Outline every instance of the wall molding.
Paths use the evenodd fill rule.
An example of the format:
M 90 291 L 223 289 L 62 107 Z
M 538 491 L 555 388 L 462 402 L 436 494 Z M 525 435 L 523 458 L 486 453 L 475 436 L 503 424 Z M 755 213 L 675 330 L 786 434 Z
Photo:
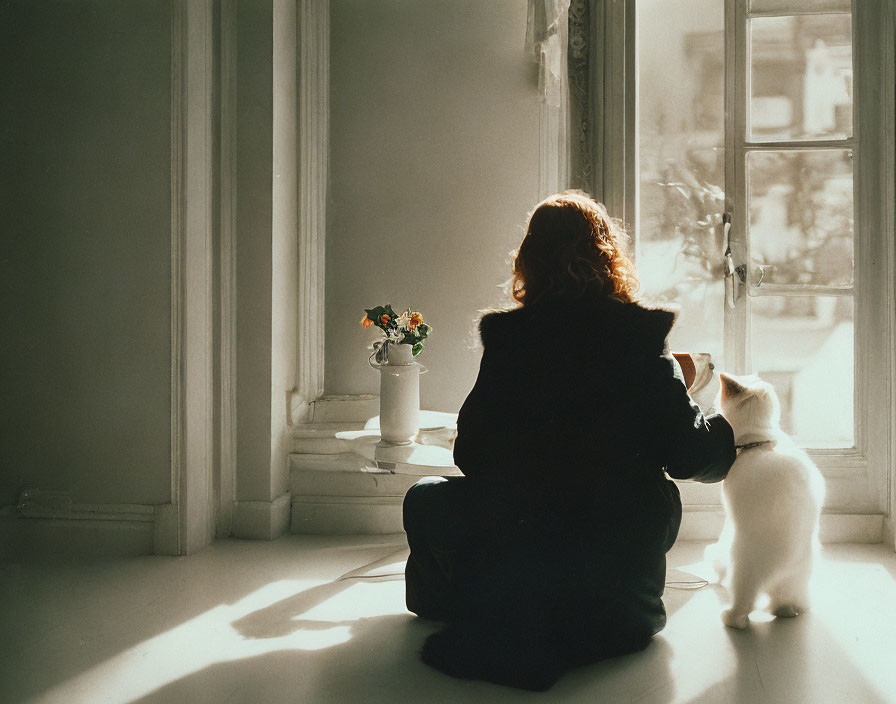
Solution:
M 0 562 L 31 561 L 37 553 L 44 559 L 57 558 L 61 560 L 134 557 L 152 554 L 154 546 L 154 522 L 145 520 L 125 521 L 86 518 L 74 520 L 52 518 L 42 519 L 30 519 L 10 517 L 0 517 Z
M 209 0 L 172 0 L 171 54 L 171 492 L 171 509 L 158 511 L 155 552 L 163 554 L 187 554 L 209 543 L 213 535 L 214 504 L 212 475 L 214 378 L 213 369 L 213 239 L 214 225 L 212 209 L 213 169 L 213 3 Z
M 46 557 L 127 557 L 153 554 L 155 545 L 155 534 L 158 526 L 156 506 L 137 504 L 119 504 L 73 503 L 67 495 L 49 492 L 39 494 L 32 499 L 20 500 L 16 507 L 6 507 L 0 514 L 0 561 L 27 559 L 38 553 Z
M 219 313 L 220 346 L 219 415 L 220 448 L 217 483 L 216 520 L 216 536 L 231 535 L 236 483 L 236 458 L 237 418 L 236 397 L 237 375 L 236 352 L 237 308 L 236 304 L 237 248 L 236 210 L 237 204 L 237 124 L 237 102 L 236 0 L 223 0 L 220 7 L 220 88 L 218 104 L 220 109 L 220 199 L 219 203 L 220 241 L 219 270 L 220 274 Z
M 17 506 L 16 517 L 26 519 L 49 519 L 73 521 L 88 520 L 133 522 L 155 522 L 156 507 L 152 505 L 132 504 L 82 504 L 67 502 L 62 505 L 51 505 L 36 503 L 31 503 Z
M 325 366 L 324 348 L 325 342 L 324 328 L 319 321 L 324 317 L 325 299 L 325 266 L 326 206 L 329 172 L 329 55 L 330 13 L 329 0 L 299 0 L 297 16 L 298 30 L 298 250 L 298 294 L 296 386 L 288 400 L 288 421 L 292 424 L 306 420 L 312 402 L 323 394 Z
M 297 496 L 292 499 L 290 531 L 295 534 L 330 535 L 378 535 L 403 533 L 402 507 L 403 497 L 377 496 L 352 497 L 348 496 Z
M 170 493 L 172 505 L 178 506 L 184 461 L 183 456 L 184 365 L 183 350 L 183 323 L 184 269 L 183 260 L 184 234 L 184 170 L 185 134 L 184 121 L 185 7 L 182 0 L 172 0 L 171 31 L 171 293 L 171 388 Z M 160 554 L 180 554 L 180 520 L 176 511 L 169 511 L 157 517 L 160 531 L 166 536 L 166 540 L 157 542 L 155 551 Z
M 234 537 L 259 540 L 272 540 L 288 532 L 290 524 L 290 509 L 291 499 L 288 491 L 272 501 L 233 501 L 233 514 L 232 533 Z

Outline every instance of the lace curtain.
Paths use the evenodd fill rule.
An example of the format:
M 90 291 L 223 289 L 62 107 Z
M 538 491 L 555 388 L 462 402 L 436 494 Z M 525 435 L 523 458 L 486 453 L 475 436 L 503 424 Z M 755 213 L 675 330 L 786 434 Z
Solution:
M 567 79 L 566 59 L 567 55 L 567 25 L 570 0 L 529 0 L 528 7 L 526 41 L 527 50 L 539 66 L 539 92 L 542 99 L 550 106 L 556 108 L 562 107 L 564 84 Z
M 569 101 L 567 122 L 569 133 L 568 138 L 569 158 L 569 187 L 585 190 L 593 195 L 594 179 L 592 159 L 593 149 L 592 76 L 590 64 L 591 27 L 591 0 L 571 0 L 568 11 L 568 35 L 567 68 L 569 92 Z
M 542 102 L 542 195 L 568 188 L 580 189 L 590 193 L 594 189 L 593 158 L 593 91 L 590 58 L 592 5 L 596 0 L 529 0 L 526 42 L 527 51 L 539 67 L 539 92 Z
M 567 188 L 569 184 L 568 87 L 567 62 L 568 27 L 568 11 L 571 0 L 529 0 L 527 22 L 526 49 L 539 66 L 539 94 L 541 99 L 540 118 L 540 162 L 539 189 L 542 197 Z

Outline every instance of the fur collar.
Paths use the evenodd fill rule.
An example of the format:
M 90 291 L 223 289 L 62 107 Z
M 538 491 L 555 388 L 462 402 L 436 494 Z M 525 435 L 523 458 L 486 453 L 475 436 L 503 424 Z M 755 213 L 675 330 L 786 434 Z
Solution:
M 666 339 L 674 323 L 677 314 L 671 310 L 648 308 L 638 303 L 625 303 L 614 300 L 592 301 L 580 299 L 572 302 L 546 301 L 509 310 L 488 312 L 480 320 L 480 334 L 484 346 L 494 347 L 509 344 L 517 348 L 524 347 L 528 341 L 550 339 L 560 340 L 567 336 L 576 347 L 602 347 L 609 343 L 616 347 L 632 347 L 659 354 L 663 352 Z

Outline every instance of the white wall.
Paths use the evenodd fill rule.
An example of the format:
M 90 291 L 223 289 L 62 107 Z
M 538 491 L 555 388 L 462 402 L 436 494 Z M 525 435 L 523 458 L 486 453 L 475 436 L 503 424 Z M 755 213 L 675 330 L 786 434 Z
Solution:
M 480 352 L 470 346 L 477 310 L 503 302 L 498 286 L 509 277 L 508 252 L 519 245 L 528 212 L 538 196 L 538 109 L 536 67 L 524 50 L 526 3 L 521 0 L 377 0 L 331 0 L 331 178 L 328 208 L 326 318 L 326 392 L 330 394 L 377 393 L 377 374 L 367 366 L 368 344 L 378 336 L 358 325 L 365 308 L 387 303 L 419 309 L 435 330 L 419 360 L 431 371 L 421 379 L 422 406 L 433 410 L 456 411 L 475 380 Z
M 72 3 L 29 2 L 3 3 L 0 9 L 0 203 L 2 238 L 0 269 L 0 505 L 11 505 L 24 485 L 68 494 L 74 502 L 156 504 L 170 502 L 171 184 L 170 107 L 171 8 L 168 3 L 147 0 L 122 2 L 94 0 Z

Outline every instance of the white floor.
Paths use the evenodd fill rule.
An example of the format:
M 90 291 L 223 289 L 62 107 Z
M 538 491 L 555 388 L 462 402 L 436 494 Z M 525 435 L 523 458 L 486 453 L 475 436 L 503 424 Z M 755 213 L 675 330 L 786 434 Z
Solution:
M 722 626 L 718 614 L 726 596 L 721 586 L 667 591 L 668 626 L 644 652 L 572 671 L 546 694 L 522 692 L 484 683 L 454 680 L 422 665 L 416 654 L 425 636 L 438 626 L 415 618 L 403 609 L 403 580 L 390 575 L 401 568 L 403 536 L 329 537 L 287 536 L 271 543 L 221 540 L 197 555 L 183 558 L 147 557 L 72 565 L 24 563 L 0 565 L 0 702 L 216 702 L 401 702 L 639 702 L 766 702 L 857 703 L 896 702 L 896 555 L 884 545 L 838 545 L 826 547 L 824 563 L 817 569 L 815 610 L 793 620 L 775 620 L 757 611 L 750 631 L 734 632 Z M 700 543 L 679 543 L 670 554 L 670 565 L 693 575 L 707 575 Z M 339 578 L 370 563 L 358 577 Z M 694 580 L 677 571 L 669 579 Z

